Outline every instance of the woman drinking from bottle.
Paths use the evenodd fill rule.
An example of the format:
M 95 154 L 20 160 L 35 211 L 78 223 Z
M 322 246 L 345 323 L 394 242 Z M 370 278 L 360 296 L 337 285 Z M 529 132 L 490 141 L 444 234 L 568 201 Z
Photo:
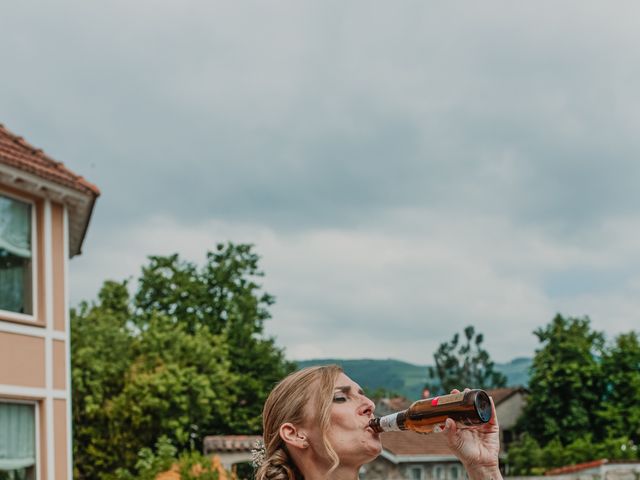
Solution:
M 263 429 L 264 449 L 258 461 L 256 480 L 357 480 L 360 467 L 376 458 L 381 453 L 382 447 L 379 435 L 368 425 L 374 414 L 375 404 L 363 394 L 363 390 L 336 365 L 305 368 L 291 374 L 276 385 L 265 403 L 263 414 Z M 490 422 L 478 426 L 461 428 L 452 419 L 447 419 L 442 435 L 446 435 L 448 445 L 464 466 L 471 480 L 502 480 L 498 467 L 499 433 L 494 406 Z

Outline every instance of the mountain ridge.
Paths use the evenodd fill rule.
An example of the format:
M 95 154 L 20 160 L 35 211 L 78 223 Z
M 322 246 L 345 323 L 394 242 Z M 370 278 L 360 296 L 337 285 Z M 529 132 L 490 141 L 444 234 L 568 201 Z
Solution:
M 371 392 L 376 390 L 382 389 L 400 394 L 409 399 L 416 399 L 420 397 L 424 385 L 427 381 L 427 373 L 429 365 L 417 365 L 407 362 L 390 358 L 386 359 L 351 359 L 325 358 L 294 361 L 299 368 L 315 365 L 337 364 L 341 366 L 345 372 L 365 389 Z M 495 363 L 495 369 L 507 376 L 507 386 L 527 386 L 532 359 L 527 357 L 518 357 L 506 363 Z

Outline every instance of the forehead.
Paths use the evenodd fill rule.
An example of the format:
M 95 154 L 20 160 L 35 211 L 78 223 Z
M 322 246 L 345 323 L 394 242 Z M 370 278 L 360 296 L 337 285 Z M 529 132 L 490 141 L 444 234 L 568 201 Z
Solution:
M 335 381 L 334 388 L 346 387 L 350 387 L 356 390 L 361 390 L 360 386 L 348 376 L 345 373 L 341 372 Z

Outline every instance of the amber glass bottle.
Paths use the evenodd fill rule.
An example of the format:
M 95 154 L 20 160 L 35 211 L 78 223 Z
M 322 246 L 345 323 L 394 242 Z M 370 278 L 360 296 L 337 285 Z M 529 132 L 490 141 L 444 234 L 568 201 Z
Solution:
M 398 431 L 409 430 L 421 433 L 429 433 L 440 428 L 445 422 L 448 417 L 466 425 L 475 425 L 489 422 L 493 413 L 489 396 L 484 390 L 475 389 L 459 393 L 430 398 L 416 401 L 406 410 L 370 420 L 369 426 L 376 432 Z

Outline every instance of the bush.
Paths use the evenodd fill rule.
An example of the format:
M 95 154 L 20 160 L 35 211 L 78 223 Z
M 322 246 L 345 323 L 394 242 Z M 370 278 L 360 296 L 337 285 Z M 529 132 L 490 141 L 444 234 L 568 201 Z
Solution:
M 181 480 L 218 480 L 220 476 L 220 467 L 212 462 L 212 459 L 196 451 L 186 451 L 177 456 L 178 449 L 174 447 L 166 436 L 161 436 L 156 443 L 155 453 L 151 448 L 142 448 L 138 453 L 138 459 L 136 463 L 134 472 L 124 469 L 118 469 L 113 476 L 113 480 L 155 480 L 159 474 L 172 470 L 179 472 Z

